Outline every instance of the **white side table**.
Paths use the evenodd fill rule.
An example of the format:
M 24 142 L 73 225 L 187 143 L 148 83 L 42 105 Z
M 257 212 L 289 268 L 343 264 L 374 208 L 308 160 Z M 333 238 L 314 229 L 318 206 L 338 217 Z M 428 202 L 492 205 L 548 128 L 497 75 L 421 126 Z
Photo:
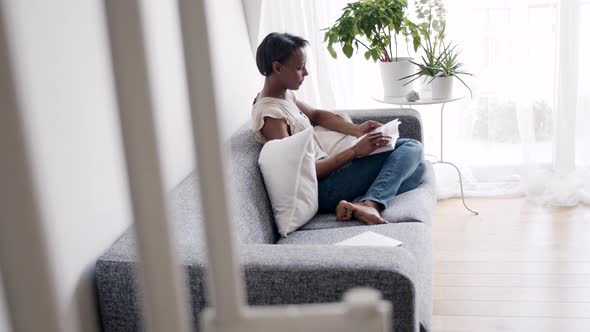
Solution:
M 478 215 L 479 213 L 469 208 L 465 202 L 464 195 L 462 177 L 461 171 L 459 169 L 456 165 L 443 159 L 443 128 L 444 128 L 443 124 L 444 108 L 447 103 L 460 100 L 466 97 L 463 96 L 446 99 L 433 99 L 427 95 L 420 98 L 422 99 L 412 102 L 408 101 L 405 97 L 395 97 L 373 96 L 373 99 L 379 102 L 389 104 L 397 105 L 401 107 L 406 106 L 432 105 L 441 104 L 440 113 L 440 158 L 437 158 L 433 163 L 433 165 L 438 164 L 445 164 L 453 166 L 457 171 L 460 183 L 461 198 L 463 204 L 466 209 L 475 215 Z

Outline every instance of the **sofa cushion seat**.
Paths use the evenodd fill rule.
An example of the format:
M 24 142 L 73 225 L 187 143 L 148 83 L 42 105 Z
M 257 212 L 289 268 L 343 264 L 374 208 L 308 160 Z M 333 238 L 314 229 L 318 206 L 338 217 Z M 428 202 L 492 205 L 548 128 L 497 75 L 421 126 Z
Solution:
M 430 226 L 432 225 L 432 220 L 431 213 L 436 204 L 435 183 L 434 172 L 430 163 L 426 162 L 427 169 L 423 183 L 415 189 L 396 196 L 389 207 L 381 213 L 383 218 L 389 222 L 393 223 L 416 222 L 424 223 Z M 343 222 L 337 221 L 334 214 L 331 214 L 318 214 L 300 228 L 300 230 L 305 230 L 326 229 L 348 227 L 365 225 L 362 221 L 354 220 L 347 222 Z
M 416 256 L 423 257 L 428 244 L 430 243 L 429 228 L 421 223 L 415 222 L 409 223 L 394 223 L 379 225 L 365 225 L 353 227 L 344 227 L 329 229 L 299 230 L 289 234 L 288 236 L 280 239 L 276 244 L 285 245 L 301 245 L 334 244 L 352 237 L 367 231 L 371 231 L 403 242 L 401 247 L 406 249 Z M 352 222 L 338 221 L 342 224 L 347 224 Z

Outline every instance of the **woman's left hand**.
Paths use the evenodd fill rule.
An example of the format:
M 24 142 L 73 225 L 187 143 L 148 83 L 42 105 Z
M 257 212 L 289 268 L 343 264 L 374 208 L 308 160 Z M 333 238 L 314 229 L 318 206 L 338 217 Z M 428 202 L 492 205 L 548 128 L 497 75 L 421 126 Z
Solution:
M 370 120 L 358 125 L 358 129 L 359 133 L 357 136 L 358 137 L 370 132 L 379 127 L 383 125 L 382 124 L 376 121 Z

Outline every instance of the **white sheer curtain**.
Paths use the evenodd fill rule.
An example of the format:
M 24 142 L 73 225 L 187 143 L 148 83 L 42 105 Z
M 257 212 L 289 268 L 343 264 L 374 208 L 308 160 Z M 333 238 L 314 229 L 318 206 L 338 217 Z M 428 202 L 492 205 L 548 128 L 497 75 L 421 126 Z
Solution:
M 500 195 L 525 193 L 537 201 L 560 206 L 570 206 L 581 202 L 590 203 L 588 169 L 590 153 L 588 147 L 589 104 L 590 92 L 587 75 L 589 69 L 582 59 L 590 56 L 590 31 L 586 22 L 590 17 L 590 2 L 577 0 L 545 0 L 479 1 L 447 0 L 446 4 L 449 12 L 447 18 L 449 37 L 459 42 L 464 50 L 464 59 L 476 77 L 471 80 L 477 95 L 466 107 L 455 112 L 455 118 L 445 123 L 447 132 L 455 133 L 448 145 L 451 151 L 451 158 L 461 161 L 462 167 L 469 175 L 468 192 L 474 195 Z M 445 194 L 456 194 L 451 190 L 446 190 Z M 441 190 L 454 187 L 440 186 Z
M 446 0 L 448 38 L 461 45 L 463 61 L 474 75 L 468 82 L 474 91 L 474 97 L 446 105 L 444 124 L 444 139 L 445 159 L 457 163 L 464 173 L 466 194 L 470 196 L 500 196 L 528 194 L 531 199 L 552 205 L 569 206 L 582 202 L 590 204 L 590 70 L 587 59 L 590 55 L 590 0 Z M 308 53 L 310 75 L 298 93 L 299 97 L 315 105 L 328 108 L 384 107 L 370 99 L 381 88 L 377 66 L 358 55 L 349 60 L 340 55 L 338 60 L 333 60 L 325 49 L 322 29 L 332 24 L 347 1 L 336 0 L 316 1 L 262 0 L 259 41 L 270 31 L 289 32 L 303 36 L 311 41 Z M 439 153 L 439 115 L 437 106 L 417 106 L 424 120 L 427 152 Z M 455 171 L 442 165 L 437 170 L 439 198 L 457 196 L 459 192 Z

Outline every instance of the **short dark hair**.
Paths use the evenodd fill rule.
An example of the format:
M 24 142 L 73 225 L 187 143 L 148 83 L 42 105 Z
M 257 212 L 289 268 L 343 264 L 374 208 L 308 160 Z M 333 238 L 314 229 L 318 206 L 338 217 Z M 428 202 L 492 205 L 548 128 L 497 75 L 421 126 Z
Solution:
M 308 43 L 308 41 L 300 37 L 285 33 L 280 33 L 274 32 L 267 35 L 260 44 L 257 49 L 256 56 L 256 61 L 259 72 L 265 76 L 270 76 L 272 73 L 272 66 L 273 62 L 277 61 L 281 63 L 286 60 L 287 60 L 293 50 L 299 48 L 305 47 Z

